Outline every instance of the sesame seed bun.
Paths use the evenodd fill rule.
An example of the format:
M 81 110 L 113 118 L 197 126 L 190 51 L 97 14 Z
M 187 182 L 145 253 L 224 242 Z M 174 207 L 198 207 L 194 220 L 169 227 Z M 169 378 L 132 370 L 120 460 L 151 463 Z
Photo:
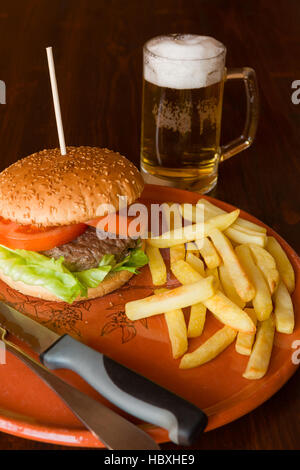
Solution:
M 98 297 L 101 297 L 119 288 L 127 282 L 133 275 L 133 273 L 124 270 L 116 273 L 108 274 L 106 278 L 97 287 L 88 289 L 88 293 L 87 297 L 81 297 L 76 299 L 76 301 L 91 299 Z M 5 275 L 0 271 L 0 279 L 6 283 L 7 285 L 25 295 L 34 297 L 49 301 L 58 301 L 62 302 L 62 300 L 49 291 L 43 287 L 31 285 L 26 284 L 21 281 L 14 281 L 9 277 Z
M 67 147 L 67 155 L 62 156 L 58 148 L 40 151 L 18 161 L 0 173 L 0 215 L 19 224 L 34 224 L 40 226 L 52 226 L 67 225 L 84 222 L 102 215 L 100 208 L 101 204 L 111 204 L 117 211 L 119 207 L 119 196 L 127 196 L 127 203 L 131 204 L 140 196 L 143 189 L 143 178 L 135 166 L 123 156 L 116 152 L 106 149 L 81 146 L 83 147 Z M 112 208 L 106 212 L 113 212 Z

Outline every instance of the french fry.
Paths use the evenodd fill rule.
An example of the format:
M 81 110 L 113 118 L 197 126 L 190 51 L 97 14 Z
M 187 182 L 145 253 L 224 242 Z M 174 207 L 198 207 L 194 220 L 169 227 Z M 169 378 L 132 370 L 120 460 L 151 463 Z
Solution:
M 186 260 L 192 268 L 196 271 L 203 277 L 205 277 L 205 270 L 203 261 L 199 258 L 197 257 L 193 254 L 189 252 L 187 252 L 186 256 Z
M 193 254 L 198 257 L 200 256 L 200 254 L 197 246 L 195 242 L 189 242 L 185 244 L 186 251 Z
M 172 247 L 170 247 L 170 261 L 171 265 L 172 263 L 181 259 L 184 260 L 185 258 L 185 246 L 184 244 L 180 244 Z
M 281 333 L 289 334 L 293 333 L 295 321 L 294 316 L 294 312 L 292 300 L 287 288 L 285 284 L 281 281 L 279 284 L 278 288 L 274 295 L 275 311 L 275 320 L 276 330 Z
M 151 316 L 182 308 L 201 302 L 210 297 L 215 293 L 215 279 L 211 276 L 208 278 L 202 279 L 192 284 L 179 287 L 157 295 L 153 295 L 145 298 L 128 302 L 125 306 L 125 313 L 130 320 L 137 320 Z M 173 264 L 175 265 L 182 261 L 179 261 Z
M 211 298 L 202 301 L 206 308 L 210 310 L 217 319 L 226 325 L 237 330 L 252 333 L 250 332 L 255 332 L 255 325 L 246 313 L 225 296 L 221 291 L 217 291 Z M 172 265 L 171 269 L 174 275 L 179 281 L 182 284 L 191 284 L 204 278 L 187 263 L 187 262 L 180 260 Z
M 164 204 L 161 206 L 162 218 L 162 230 L 171 230 L 171 224 L 170 209 L 171 203 L 167 202 L 169 203 Z
M 252 348 L 255 338 L 255 333 L 248 334 L 242 332 L 238 332 L 237 339 L 236 338 L 235 348 L 238 353 L 243 355 L 247 355 L 250 356 Z M 252 320 L 255 326 L 257 322 L 257 318 L 255 312 L 253 308 L 246 308 L 244 311 L 247 313 Z
M 286 254 L 277 240 L 273 237 L 267 237 L 267 243 L 266 248 L 271 254 L 275 260 L 278 271 L 281 278 L 286 285 L 290 293 L 294 292 L 295 286 L 295 276 L 293 268 Z
M 197 239 L 201 239 L 207 236 L 216 228 L 220 230 L 224 230 L 227 228 L 235 221 L 239 214 L 239 210 L 238 209 L 230 213 L 226 213 L 215 217 L 206 222 L 197 224 L 192 224 L 182 228 L 177 228 L 168 232 L 166 232 L 161 235 L 157 237 L 149 238 L 147 241 L 149 244 L 158 248 L 166 248 L 180 244 L 189 242 Z
M 228 326 L 225 326 L 219 330 L 193 352 L 185 354 L 181 360 L 179 368 L 183 369 L 187 369 L 196 367 L 201 365 L 210 361 L 216 357 L 233 342 L 236 336 L 237 332 Z
M 251 254 L 250 249 L 247 245 L 239 245 L 235 250 L 240 262 L 255 288 L 255 295 L 252 301 L 253 306 L 257 316 L 257 319 L 261 321 L 268 319 L 271 314 L 273 307 L 270 290 L 261 272 L 254 262 Z
M 206 265 L 209 269 L 213 269 L 217 267 L 221 264 L 221 260 L 215 248 L 211 242 L 206 236 L 204 239 L 200 240 L 196 240 L 196 244 L 202 257 L 204 260 Z
M 235 227 L 237 225 L 244 228 L 250 231 L 265 233 L 267 232 L 266 228 L 261 226 L 257 224 L 242 218 L 243 217 L 238 217 L 238 218 L 234 224 Z M 201 198 L 197 203 L 197 205 L 199 204 L 203 204 L 205 213 L 205 215 L 212 217 L 218 215 L 224 214 L 226 211 L 214 205 L 205 199 Z
M 177 309 L 165 313 L 165 318 L 168 330 L 171 345 L 172 353 L 173 358 L 176 359 L 180 357 L 187 351 L 188 347 L 187 330 L 184 315 L 182 309 Z M 156 289 L 154 294 L 159 294 L 167 291 L 167 289 Z
M 179 207 L 179 209 L 183 219 L 195 223 L 202 220 L 208 220 L 208 217 L 205 216 L 205 208 L 201 201 L 200 200 L 198 205 L 194 204 L 186 203 L 182 203 Z M 210 218 L 221 214 L 214 213 L 214 214 L 210 216 Z
M 168 329 L 171 345 L 173 358 L 176 359 L 182 356 L 188 349 L 187 330 L 184 315 L 182 309 L 177 309 L 165 313 L 165 317 Z
M 270 361 L 273 346 L 275 329 L 275 323 L 273 313 L 267 320 L 258 323 L 256 338 L 246 369 L 243 375 L 243 377 L 251 380 L 255 379 L 259 379 L 263 377 L 266 373 L 268 369 Z
M 149 260 L 149 267 L 152 277 L 152 281 L 154 285 L 162 285 L 166 283 L 167 279 L 167 269 L 161 254 L 158 248 L 151 246 L 146 243 L 146 250 L 145 250 Z
M 246 302 L 247 302 L 253 299 L 255 295 L 255 291 L 254 287 L 249 279 L 238 258 L 230 242 L 224 234 L 217 229 L 216 229 L 210 233 L 210 237 L 223 260 L 223 262 L 226 268 L 234 286 L 239 296 Z
M 245 305 L 245 302 L 241 299 L 232 283 L 231 279 L 226 268 L 224 264 L 220 266 L 219 267 L 219 276 L 222 287 L 225 294 L 228 298 L 242 309 L 244 309 Z
M 272 255 L 265 249 L 253 244 L 249 244 L 255 263 L 259 267 L 263 274 L 266 281 L 267 281 L 271 294 L 275 292 L 279 283 L 279 273 L 276 267 L 276 263 Z
M 222 286 L 221 288 L 220 281 L 219 277 L 218 268 L 216 267 L 212 269 L 207 268 L 205 272 L 206 277 L 211 276 L 212 276 L 216 279 L 216 283 L 217 289 L 221 290 L 222 292 Z
M 170 222 L 170 229 L 172 230 L 182 227 L 182 223 L 183 221 L 182 216 L 180 210 L 180 206 L 179 204 L 169 203 L 170 207 L 172 207 L 172 216 Z
M 192 338 L 197 337 L 201 335 L 203 331 L 206 318 L 206 308 L 204 304 L 202 303 L 198 303 L 191 306 L 190 316 L 188 324 L 188 330 L 187 334 L 188 338 Z
M 253 232 L 259 232 L 265 234 L 267 233 L 267 229 L 264 227 L 260 225 L 247 220 L 241 217 L 239 217 L 237 221 L 237 224 L 238 226 Z
M 191 306 L 190 316 L 188 326 L 188 337 L 191 338 L 197 337 L 201 335 L 203 330 L 206 318 L 206 308 L 203 303 L 199 303 Z M 204 278 L 206 275 L 203 261 L 190 251 L 188 251 L 186 255 L 186 261 Z
M 242 226 L 237 225 L 227 228 L 223 233 L 232 241 L 238 244 L 244 244 L 251 243 L 262 247 L 266 246 L 267 238 L 266 234 L 259 232 L 250 231 Z
M 226 294 L 224 290 L 223 286 L 221 282 L 219 270 L 219 268 L 216 268 L 214 269 L 216 272 L 215 276 L 217 276 L 218 282 L 218 288 L 220 292 L 226 296 Z M 208 274 L 208 269 L 207 271 L 207 276 Z
M 266 228 L 242 218 L 238 217 L 228 230 L 226 234 L 228 237 L 237 243 L 256 243 L 261 246 L 265 246 L 267 229 Z M 188 204 L 182 204 L 179 208 L 183 218 L 192 222 L 196 222 L 197 218 L 203 217 L 203 207 L 204 209 L 204 218 L 206 221 L 218 215 L 225 214 L 227 212 L 212 204 L 205 199 L 200 199 L 196 205 Z
M 258 244 L 260 246 L 264 247 L 266 243 L 266 229 L 258 225 L 238 217 L 234 223 L 228 228 L 224 232 L 232 241 L 239 244 L 252 243 Z M 226 213 L 225 211 L 215 206 L 204 199 L 200 199 L 197 205 L 184 204 L 180 206 L 180 210 L 184 219 L 194 222 L 198 219 L 196 218 L 203 215 L 203 205 L 204 207 L 204 215 L 205 221 L 209 221 L 213 217 Z M 200 203 L 200 209 L 198 208 Z M 199 209 L 200 213 L 198 214 Z
M 182 227 L 182 217 L 179 204 L 171 202 L 167 202 L 167 203 L 161 205 L 163 222 L 163 227 L 167 230 L 172 230 L 176 228 Z
M 187 261 L 185 261 L 179 260 L 179 261 L 173 264 L 171 268 L 172 271 L 175 277 L 178 279 L 181 284 L 185 285 L 192 284 L 199 281 L 204 278 L 200 273 L 191 267 Z M 205 272 L 204 275 L 205 277 Z
M 255 332 L 255 326 L 247 314 L 229 299 L 220 291 L 216 291 L 218 292 L 211 298 L 203 302 L 206 307 L 211 311 L 216 318 L 224 324 L 234 329 L 247 333 L 251 333 Z

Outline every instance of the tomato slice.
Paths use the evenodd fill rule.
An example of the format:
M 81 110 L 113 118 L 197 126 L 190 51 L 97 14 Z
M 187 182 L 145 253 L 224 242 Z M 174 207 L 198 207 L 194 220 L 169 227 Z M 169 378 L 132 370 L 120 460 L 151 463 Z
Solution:
M 96 218 L 88 221 L 87 220 L 86 224 L 97 228 L 104 231 L 128 237 L 133 237 L 142 233 L 145 226 L 144 220 L 136 224 L 131 224 L 137 217 L 128 216 L 124 216 L 117 213 L 112 213 L 105 216 Z
M 77 224 L 65 226 L 49 227 L 42 227 L 40 228 L 33 225 L 20 225 L 9 220 L 0 217 L 0 244 L 13 249 L 23 249 L 33 251 L 44 251 L 62 245 L 71 241 L 77 237 L 85 231 L 87 227 L 86 224 Z
M 0 244 L 12 249 L 23 249 L 33 251 L 42 251 L 51 249 L 69 242 L 76 238 L 86 230 L 88 225 L 93 226 L 99 229 L 103 230 L 127 237 L 132 236 L 139 236 L 145 226 L 144 220 L 131 224 L 137 217 L 122 216 L 117 213 L 113 213 L 106 216 L 96 218 L 85 223 L 64 226 L 48 227 L 39 227 L 32 225 L 20 225 L 0 216 Z

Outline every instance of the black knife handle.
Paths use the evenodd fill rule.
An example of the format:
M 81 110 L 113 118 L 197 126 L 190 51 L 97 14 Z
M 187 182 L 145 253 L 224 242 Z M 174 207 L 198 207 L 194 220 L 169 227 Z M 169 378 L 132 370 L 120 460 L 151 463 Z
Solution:
M 140 419 L 168 430 L 170 439 L 177 444 L 184 445 L 190 445 L 195 442 L 207 425 L 207 417 L 203 411 L 194 405 L 135 372 L 70 337 L 65 335 L 41 355 L 41 359 L 48 369 L 57 369 L 64 368 L 72 370 L 78 374 L 103 396 L 123 410 Z
M 39 363 L 25 353 L 12 343 L 5 341 L 6 348 L 23 362 L 45 382 L 63 401 L 78 418 L 93 434 L 98 439 L 108 448 L 114 450 L 159 450 L 159 446 L 143 431 L 112 410 L 82 392 L 55 375 Z

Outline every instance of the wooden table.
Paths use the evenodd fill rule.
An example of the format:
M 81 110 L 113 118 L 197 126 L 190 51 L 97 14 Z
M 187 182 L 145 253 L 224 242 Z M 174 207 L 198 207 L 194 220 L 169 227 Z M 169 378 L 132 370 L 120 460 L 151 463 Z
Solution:
M 256 216 L 272 227 L 298 251 L 300 247 L 300 162 L 299 158 L 300 138 L 300 107 L 291 102 L 292 82 L 300 78 L 300 37 L 299 33 L 300 1 L 294 0 L 173 0 L 0 0 L 0 79 L 7 83 L 7 105 L 0 105 L 0 138 L 1 169 L 23 156 L 44 148 L 57 146 L 57 136 L 44 47 L 52 45 L 54 49 L 66 140 L 67 144 L 105 146 L 119 151 L 138 164 L 141 105 L 142 45 L 149 37 L 168 32 L 191 32 L 214 36 L 228 47 L 227 66 L 252 66 L 256 70 L 260 87 L 261 103 L 260 123 L 255 144 L 251 148 L 221 165 L 219 182 L 213 196 L 236 205 Z M 253 412 L 235 422 L 204 435 L 195 448 L 200 449 L 299 449 L 300 433 L 300 374 L 298 373 L 273 398 Z M 225 90 L 222 141 L 225 142 L 241 133 L 244 116 L 244 90 L 235 84 L 227 84 Z M 17 438 L 0 433 L 0 449 L 59 449 L 63 448 Z M 175 448 L 170 443 L 162 448 Z

